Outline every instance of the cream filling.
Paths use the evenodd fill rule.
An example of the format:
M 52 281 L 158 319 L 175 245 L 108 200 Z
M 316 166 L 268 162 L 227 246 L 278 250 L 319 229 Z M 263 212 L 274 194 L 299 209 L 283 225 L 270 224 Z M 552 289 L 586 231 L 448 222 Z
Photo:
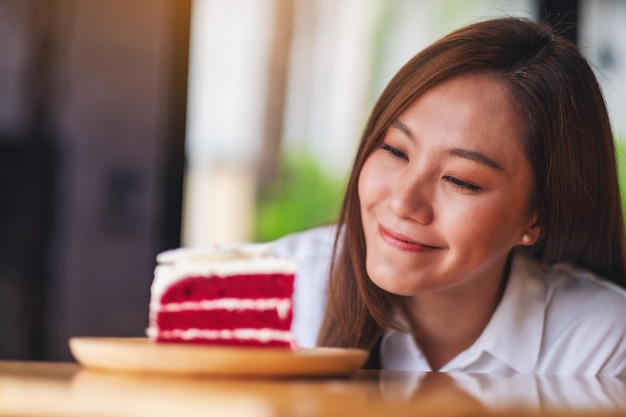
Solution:
M 292 306 L 291 300 L 288 298 L 249 299 L 223 298 L 223 299 L 192 301 L 188 301 L 177 303 L 170 303 L 152 308 L 154 312 L 176 312 L 190 310 L 206 310 L 225 309 L 230 311 L 235 310 L 276 310 L 278 315 L 281 319 L 285 319 L 291 310 Z
M 183 340 L 192 340 L 196 339 L 211 340 L 257 340 L 262 342 L 279 341 L 291 343 L 293 339 L 290 331 L 280 331 L 267 328 L 261 329 L 235 329 L 231 330 L 227 329 L 217 330 L 195 329 L 189 329 L 185 330 L 177 329 L 160 332 L 160 336 L 165 339 L 175 338 L 179 338 Z M 150 329 L 149 333 L 155 334 L 156 329 Z

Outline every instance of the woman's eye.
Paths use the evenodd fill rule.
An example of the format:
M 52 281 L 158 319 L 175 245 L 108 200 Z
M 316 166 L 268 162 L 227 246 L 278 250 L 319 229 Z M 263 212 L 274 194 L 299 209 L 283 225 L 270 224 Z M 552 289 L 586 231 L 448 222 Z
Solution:
M 399 158 L 408 160 L 408 158 L 406 154 L 400 150 L 392 146 L 387 144 L 384 144 L 380 147 L 384 150 L 388 152 L 393 156 Z
M 449 176 L 445 176 L 444 179 L 445 180 L 450 183 L 454 186 L 460 189 L 467 191 L 473 192 L 477 192 L 482 190 L 482 188 L 473 184 L 457 178 Z

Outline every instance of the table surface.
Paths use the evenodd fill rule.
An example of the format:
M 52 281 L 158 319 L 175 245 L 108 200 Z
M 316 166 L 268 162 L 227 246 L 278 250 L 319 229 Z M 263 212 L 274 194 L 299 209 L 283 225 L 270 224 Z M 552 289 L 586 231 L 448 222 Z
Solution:
M 609 416 L 626 415 L 626 380 L 614 378 L 491 376 L 470 374 L 421 373 L 361 370 L 347 377 L 319 378 L 275 378 L 173 377 L 88 370 L 72 363 L 0 361 L 0 416 L 260 416 L 387 416 L 514 416 L 554 415 Z

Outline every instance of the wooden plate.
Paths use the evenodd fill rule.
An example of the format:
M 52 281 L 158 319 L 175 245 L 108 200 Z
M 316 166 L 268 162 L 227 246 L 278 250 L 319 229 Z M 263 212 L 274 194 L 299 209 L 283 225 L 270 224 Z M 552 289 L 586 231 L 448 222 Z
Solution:
M 156 343 L 146 338 L 114 338 L 76 337 L 69 340 L 70 349 L 75 359 L 85 368 L 123 372 L 195 375 L 250 376 L 334 376 L 345 375 L 359 369 L 367 360 L 367 352 L 360 349 L 318 348 L 294 350 L 269 348 L 222 347 L 194 345 Z

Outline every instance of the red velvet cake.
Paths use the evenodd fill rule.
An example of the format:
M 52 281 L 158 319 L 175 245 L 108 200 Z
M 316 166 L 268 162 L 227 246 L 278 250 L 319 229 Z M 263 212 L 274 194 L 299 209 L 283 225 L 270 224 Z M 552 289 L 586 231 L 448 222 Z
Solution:
M 157 342 L 195 343 L 234 346 L 293 347 L 294 343 L 290 328 L 292 320 L 292 299 L 295 271 L 295 265 L 292 261 L 276 257 L 267 252 L 266 246 L 250 244 L 227 247 L 195 248 L 182 248 L 164 252 L 158 255 L 151 291 L 149 337 Z

